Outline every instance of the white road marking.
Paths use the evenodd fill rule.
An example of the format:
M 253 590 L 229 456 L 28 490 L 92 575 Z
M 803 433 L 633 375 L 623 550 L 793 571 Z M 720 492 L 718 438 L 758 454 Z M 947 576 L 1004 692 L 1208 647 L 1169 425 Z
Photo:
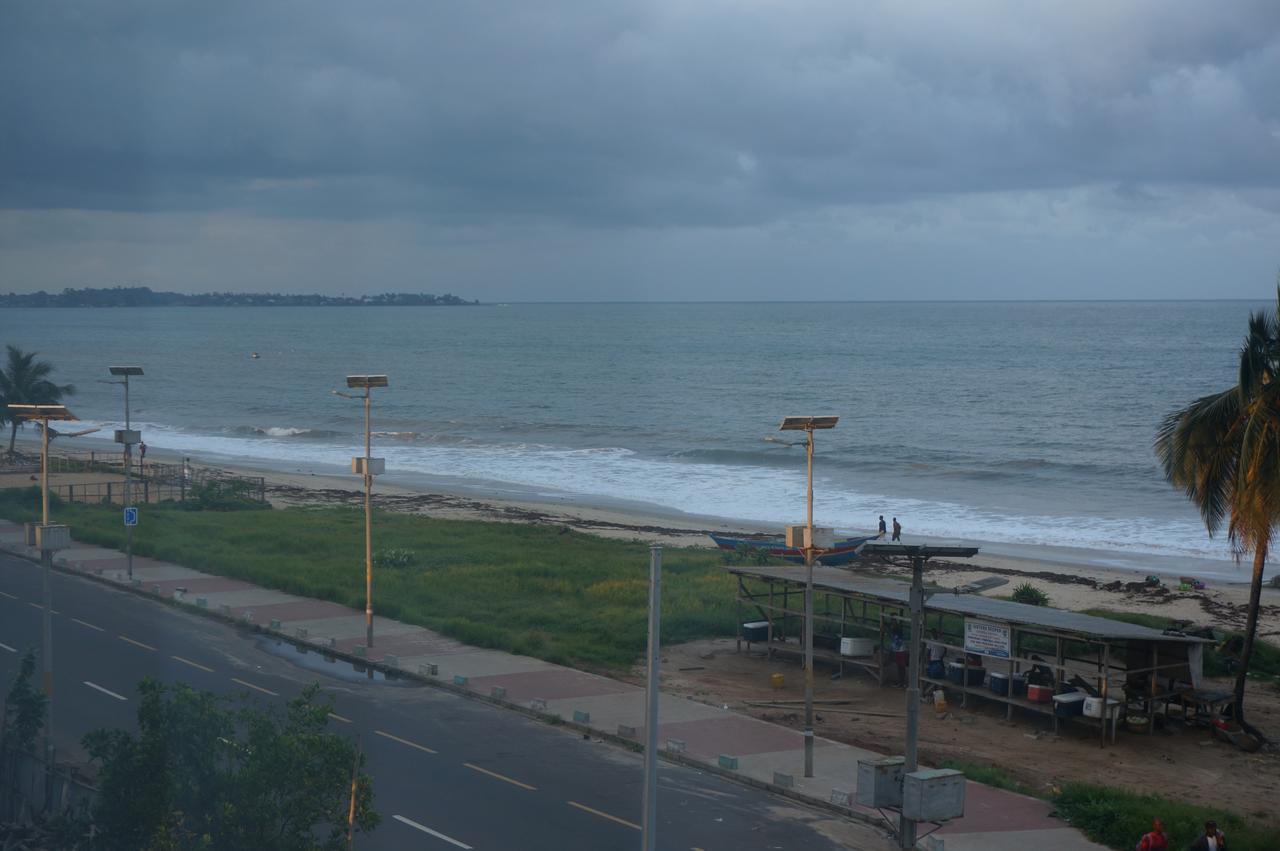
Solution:
M 472 847 L 460 841 L 441 833 L 431 829 L 417 822 L 395 813 L 392 818 L 406 825 L 449 843 L 457 847 L 471 851 Z
M 430 754 L 435 754 L 438 752 L 430 748 L 402 738 L 380 730 L 374 730 L 374 733 L 397 742 L 420 750 Z
M 233 676 L 232 681 L 241 685 L 258 691 L 273 696 L 279 696 L 278 693 L 265 688 L 234 677 Z
M 470 763 L 463 763 L 463 765 L 475 771 L 492 777 L 524 789 L 532 791 L 536 791 L 536 787 L 484 768 Z
M 347 723 L 352 723 L 352 720 L 332 712 L 328 712 L 328 717 L 340 722 Z
M 0 595 L 1 595 L 9 599 L 15 600 L 20 599 L 16 596 L 6 592 L 0 591 Z
M 33 602 L 28 601 L 28 605 L 39 610 L 43 610 L 44 607 L 40 604 Z M 51 613 L 55 615 L 60 614 L 58 610 L 51 609 Z
M 214 669 L 176 655 L 171 655 L 171 658 L 182 663 L 209 673 L 213 673 Z
M 2 643 L 0 643 L 0 649 L 17 654 L 17 650 L 15 648 Z
M 70 619 L 74 622 L 91 629 L 102 632 L 105 631 L 103 628 L 74 617 Z
M 117 636 L 121 640 L 147 650 L 152 651 L 157 651 L 157 648 L 139 641 L 135 640 L 123 635 Z
M 571 806 L 592 814 L 609 820 L 624 826 L 632 828 L 636 830 L 642 830 L 641 826 L 632 822 L 571 800 L 566 802 Z
M 127 701 L 127 698 L 117 693 L 89 681 L 83 681 L 83 684 L 102 693 L 121 701 Z

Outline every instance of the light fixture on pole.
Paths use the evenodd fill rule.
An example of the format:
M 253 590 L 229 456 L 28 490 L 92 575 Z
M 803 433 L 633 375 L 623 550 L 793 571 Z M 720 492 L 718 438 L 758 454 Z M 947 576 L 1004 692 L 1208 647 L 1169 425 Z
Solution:
M 814 682 L 813 641 L 813 615 L 814 611 L 813 576 L 814 559 L 820 550 L 814 537 L 813 514 L 813 477 L 814 431 L 834 428 L 839 421 L 839 416 L 790 416 L 784 418 L 778 429 L 782 431 L 804 431 L 808 471 L 807 486 L 807 516 L 803 548 L 806 575 L 804 627 L 804 689 L 805 711 L 804 744 L 804 777 L 809 778 L 814 776 L 813 686 Z
M 36 529 L 34 544 L 41 552 L 43 610 L 42 615 L 42 645 L 41 656 L 44 693 L 46 697 L 46 715 L 44 729 L 44 748 L 47 774 L 53 771 L 53 748 L 51 735 L 53 699 L 52 631 L 51 626 L 52 603 L 50 578 L 53 552 L 70 546 L 69 527 L 49 524 L 48 457 L 50 421 L 74 421 L 78 419 L 62 404 L 8 404 L 11 415 L 24 420 L 40 422 L 42 428 L 41 465 L 42 523 Z
M 129 381 L 130 376 L 140 376 L 145 374 L 140 366 L 109 366 L 110 374 L 120 377 L 121 381 L 107 382 L 124 386 L 125 428 L 116 430 L 114 434 L 115 442 L 123 445 L 125 474 L 124 505 L 124 513 L 126 533 L 127 576 L 131 581 L 133 576 L 133 539 L 137 516 L 136 508 L 131 505 L 132 491 L 131 487 L 132 469 L 132 447 L 141 442 L 140 432 L 131 428 Z
M 863 555 L 877 555 L 891 559 L 895 557 L 909 559 L 912 567 L 912 580 L 909 597 L 909 607 L 911 612 L 906 699 L 906 736 L 903 775 L 911 774 L 918 769 L 918 739 L 920 696 L 919 680 L 924 604 L 928 596 L 941 592 L 970 593 L 1006 584 L 1007 580 L 996 577 L 986 578 L 956 589 L 925 589 L 923 583 L 924 562 L 933 557 L 956 558 L 970 558 L 978 553 L 978 547 L 889 543 L 867 543 L 862 551 Z M 904 809 L 899 816 L 898 836 L 900 849 L 912 849 L 916 847 L 916 824 Z
M 388 376 L 384 375 L 349 375 L 346 379 L 347 388 L 362 388 L 365 393 L 357 395 L 333 391 L 335 395 L 345 398 L 362 400 L 364 408 L 365 432 L 365 455 L 352 459 L 352 472 L 363 476 L 365 491 L 365 556 L 366 578 L 366 620 L 367 646 L 371 648 L 373 644 L 372 572 L 373 564 L 371 494 L 374 476 L 385 471 L 385 459 L 371 457 L 371 388 L 384 388 L 389 386 Z

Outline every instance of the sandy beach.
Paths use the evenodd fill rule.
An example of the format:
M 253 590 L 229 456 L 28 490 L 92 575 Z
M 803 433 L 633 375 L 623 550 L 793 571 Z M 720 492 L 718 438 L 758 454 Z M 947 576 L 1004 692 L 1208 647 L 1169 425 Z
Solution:
M 1100 608 L 1157 615 L 1234 630 L 1244 628 L 1251 567 L 1247 562 L 1207 580 L 1205 590 L 1179 591 L 1175 566 L 1165 568 L 1161 586 L 1145 585 L 1146 570 L 1085 564 L 1055 549 L 1022 546 L 1017 555 L 983 551 L 968 564 L 930 563 L 925 579 L 943 585 L 959 585 L 993 574 L 1010 579 L 1008 584 L 987 593 L 1007 595 L 1015 585 L 1028 582 L 1046 593 L 1054 607 L 1075 610 Z M 373 496 L 377 508 L 453 519 L 552 524 L 606 537 L 641 540 L 671 546 L 711 546 L 708 532 L 741 533 L 775 532 L 779 529 L 748 525 L 721 518 L 701 517 L 639 505 L 592 505 L 577 499 L 510 498 L 494 494 L 481 485 L 450 489 L 418 486 L 398 480 L 379 479 Z M 264 478 L 269 501 L 276 506 L 360 503 L 364 497 L 358 478 L 323 469 L 300 468 L 284 470 L 245 465 L 228 465 L 192 457 L 193 466 Z M 1264 587 L 1258 636 L 1280 639 L 1280 589 Z M 78 473 L 51 475 L 51 483 L 121 480 L 119 475 Z M 33 483 L 30 474 L 0 475 L 0 488 Z M 148 454 L 151 461 L 180 464 L 183 457 L 155 450 Z M 896 573 L 897 569 L 883 565 L 873 568 L 880 573 Z

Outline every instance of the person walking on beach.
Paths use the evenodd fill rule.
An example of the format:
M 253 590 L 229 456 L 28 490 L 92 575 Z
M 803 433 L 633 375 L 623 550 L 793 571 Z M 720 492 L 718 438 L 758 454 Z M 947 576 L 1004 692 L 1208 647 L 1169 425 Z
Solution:
M 886 523 L 883 515 L 880 515 L 879 518 L 878 528 L 879 536 L 882 537 L 886 534 Z
M 895 516 L 892 521 L 892 541 L 897 542 L 901 542 L 901 533 L 902 527 Z
M 1155 818 L 1152 823 L 1152 830 L 1143 836 L 1136 846 L 1136 851 L 1168 851 L 1168 842 L 1163 823 L 1161 819 Z
M 1215 821 L 1208 821 L 1205 825 L 1205 831 L 1190 847 L 1190 851 L 1225 851 L 1227 846 L 1225 836 L 1219 829 Z

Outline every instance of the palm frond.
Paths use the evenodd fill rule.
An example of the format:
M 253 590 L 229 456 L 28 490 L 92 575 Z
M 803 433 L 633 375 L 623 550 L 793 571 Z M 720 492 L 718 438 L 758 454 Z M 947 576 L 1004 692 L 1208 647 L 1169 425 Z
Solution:
M 1197 505 L 1209 533 L 1213 535 L 1230 512 L 1239 452 L 1238 442 L 1233 439 L 1241 426 L 1240 397 L 1236 387 L 1195 400 L 1184 408 L 1172 412 L 1165 417 L 1158 430 L 1154 446 L 1167 480 L 1176 487 L 1182 488 L 1190 500 Z

